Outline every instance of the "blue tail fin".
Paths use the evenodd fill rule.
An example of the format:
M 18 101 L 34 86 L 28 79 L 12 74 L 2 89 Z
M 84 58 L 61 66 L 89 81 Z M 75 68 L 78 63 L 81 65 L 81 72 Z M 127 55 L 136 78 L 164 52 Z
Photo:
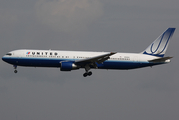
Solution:
M 172 37 L 173 34 L 175 30 L 175 28 L 168 28 L 165 32 L 160 35 L 149 47 L 148 45 L 148 48 L 141 53 L 145 54 L 159 57 L 163 57 L 164 56 L 168 46 L 169 42 L 169 41 Z

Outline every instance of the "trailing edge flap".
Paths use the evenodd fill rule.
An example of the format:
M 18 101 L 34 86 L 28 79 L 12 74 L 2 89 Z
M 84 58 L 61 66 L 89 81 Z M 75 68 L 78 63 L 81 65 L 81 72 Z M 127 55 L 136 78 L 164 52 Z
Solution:
M 108 57 L 114 54 L 116 54 L 116 52 L 111 52 L 106 54 L 98 56 L 97 56 L 90 58 L 79 60 L 75 61 L 75 64 L 80 64 L 93 63 L 97 62 L 99 64 L 105 61 L 111 57 Z
M 150 62 L 164 62 L 169 59 L 174 58 L 172 57 L 164 57 L 162 58 L 155 59 L 151 60 L 147 60 Z

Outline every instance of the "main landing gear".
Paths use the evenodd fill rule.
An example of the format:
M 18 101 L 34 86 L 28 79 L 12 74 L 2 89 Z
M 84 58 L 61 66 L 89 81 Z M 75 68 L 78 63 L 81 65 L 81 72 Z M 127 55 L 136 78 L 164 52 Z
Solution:
M 82 75 L 85 77 L 93 75 L 92 74 L 91 70 L 90 72 L 86 72 Z
M 14 70 L 14 74 L 15 73 L 19 72 L 16 70 L 17 69 L 17 65 L 13 65 L 13 66 L 15 70 Z
M 92 74 L 92 72 L 88 70 L 90 70 L 90 69 L 89 65 L 87 65 L 85 66 L 85 70 L 86 72 L 82 75 L 85 77 L 93 75 Z

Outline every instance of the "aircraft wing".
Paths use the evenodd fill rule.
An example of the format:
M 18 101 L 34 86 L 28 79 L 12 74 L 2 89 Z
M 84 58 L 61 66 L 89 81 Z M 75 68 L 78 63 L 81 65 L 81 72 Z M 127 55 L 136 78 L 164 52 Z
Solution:
M 85 59 L 80 60 L 76 60 L 75 63 L 75 64 L 85 66 L 87 64 L 95 65 L 96 68 L 96 64 L 95 63 L 97 62 L 99 64 L 105 61 L 110 58 L 110 56 L 115 54 L 118 52 L 111 52 L 103 55 L 101 55 L 97 56 Z
M 154 60 L 149 60 L 149 62 L 154 62 L 155 63 L 160 62 L 164 62 L 169 59 L 174 58 L 172 57 L 162 57 L 164 58 L 152 59 Z

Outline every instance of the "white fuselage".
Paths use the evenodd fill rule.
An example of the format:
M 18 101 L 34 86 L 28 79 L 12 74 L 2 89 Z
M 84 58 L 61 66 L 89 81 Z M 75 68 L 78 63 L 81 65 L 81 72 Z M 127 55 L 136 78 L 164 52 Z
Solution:
M 17 69 L 16 71 L 17 66 L 43 67 L 55 67 L 60 68 L 61 71 L 69 71 L 77 69 L 84 68 L 86 72 L 83 75 L 84 77 L 92 75 L 92 71 L 88 71 L 92 68 L 101 69 L 132 69 L 139 68 L 156 65 L 168 63 L 172 57 L 164 57 L 166 51 L 170 40 L 175 30 L 175 28 L 169 28 L 164 32 L 150 45 L 142 52 L 140 53 L 128 53 L 106 52 L 98 52 L 76 51 L 68 51 L 46 50 L 32 50 L 28 49 L 11 51 L 4 56 L 3 56 L 2 60 L 14 66 L 15 70 L 14 72 L 17 73 Z
M 67 51 L 47 50 L 35 50 L 26 49 L 22 50 L 17 50 L 10 52 L 2 58 L 5 61 L 11 64 L 19 66 L 23 66 L 42 67 L 61 67 L 60 62 L 65 61 L 70 61 L 74 62 L 80 60 L 91 58 L 105 54 L 109 53 L 107 52 L 96 52 L 76 51 Z M 100 64 L 97 63 L 97 67 L 100 69 L 131 69 L 150 66 L 161 64 L 163 64 L 163 62 L 161 63 L 153 63 L 147 62 L 150 60 L 160 58 L 158 57 L 142 54 L 128 53 L 117 53 L 113 55 L 108 59 Z M 80 67 L 83 68 L 83 66 Z

